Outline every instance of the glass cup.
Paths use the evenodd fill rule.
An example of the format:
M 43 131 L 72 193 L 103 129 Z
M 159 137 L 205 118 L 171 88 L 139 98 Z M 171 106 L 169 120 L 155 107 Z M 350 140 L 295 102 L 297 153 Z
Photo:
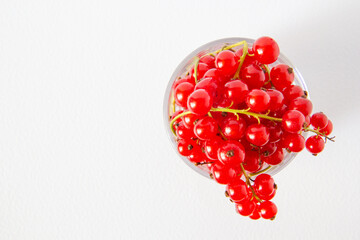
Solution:
M 177 67 L 173 73 L 168 83 L 165 94 L 164 98 L 163 107 L 163 111 L 165 126 L 167 132 L 174 149 L 179 157 L 191 168 L 200 174 L 206 177 L 210 178 L 208 165 L 200 165 L 196 166 L 195 164 L 191 162 L 185 157 L 179 154 L 177 150 L 177 144 L 176 139 L 172 132 L 170 128 L 170 117 L 173 113 L 172 103 L 173 101 L 173 97 L 171 92 L 173 84 L 176 79 L 181 76 L 190 69 L 194 62 L 196 57 L 200 57 L 210 52 L 216 51 L 226 45 L 230 45 L 245 40 L 248 44 L 250 49 L 255 40 L 246 38 L 224 38 L 207 43 L 198 48 L 188 55 Z M 308 89 L 302 76 L 296 67 L 281 53 L 278 59 L 275 63 L 268 65 L 271 70 L 272 66 L 282 63 L 287 65 L 293 68 L 294 74 L 294 84 L 301 86 L 303 90 L 308 92 Z M 296 157 L 297 153 L 289 153 L 285 151 L 284 160 L 279 164 L 275 166 L 271 166 L 265 173 L 272 175 L 274 175 L 280 171 L 284 168 Z M 266 167 L 270 166 L 265 163 L 264 162 L 262 169 L 268 168 Z M 242 47 L 240 46 L 232 48 L 236 50 Z

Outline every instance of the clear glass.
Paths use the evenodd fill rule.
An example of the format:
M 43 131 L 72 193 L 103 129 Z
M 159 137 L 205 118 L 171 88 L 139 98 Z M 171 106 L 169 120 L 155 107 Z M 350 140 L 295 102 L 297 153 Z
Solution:
M 168 83 L 165 94 L 164 99 L 163 105 L 163 109 L 165 128 L 167 132 L 174 149 L 177 154 L 188 166 L 200 174 L 206 177 L 210 178 L 208 168 L 206 165 L 196 166 L 192 163 L 185 157 L 181 156 L 177 151 L 177 143 L 175 137 L 172 132 L 170 128 L 170 123 L 169 119 L 172 113 L 172 99 L 173 97 L 171 92 L 172 86 L 175 80 L 189 70 L 192 65 L 194 61 L 196 56 L 201 56 L 214 51 L 221 49 L 225 45 L 230 45 L 244 40 L 248 42 L 249 48 L 251 47 L 255 40 L 246 38 L 224 38 L 226 39 L 221 39 L 210 42 L 198 48 L 188 55 L 177 67 L 173 73 Z M 281 63 L 286 64 L 293 68 L 295 77 L 294 84 L 302 87 L 305 91 L 309 92 L 304 80 L 302 76 L 296 67 L 281 53 L 278 59 L 275 63 L 269 65 L 270 68 L 275 65 Z M 284 160 L 278 165 L 272 167 L 266 171 L 267 174 L 274 175 L 280 171 L 284 168 L 296 157 L 297 153 L 291 153 L 285 152 Z M 241 46 L 232 48 L 235 50 L 239 49 Z M 268 165 L 264 164 L 263 169 L 265 169 Z

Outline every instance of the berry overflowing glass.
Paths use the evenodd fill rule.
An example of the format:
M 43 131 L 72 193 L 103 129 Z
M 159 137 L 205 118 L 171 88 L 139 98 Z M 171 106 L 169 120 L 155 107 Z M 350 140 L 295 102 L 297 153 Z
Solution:
M 277 188 L 272 176 L 283 168 L 301 151 L 305 148 L 315 156 L 322 151 L 327 140 L 334 140 L 329 135 L 332 131 L 332 123 L 323 112 L 311 114 L 313 106 L 310 100 L 307 88 L 300 74 L 280 52 L 278 44 L 271 37 L 262 37 L 256 40 L 239 38 L 223 39 L 206 44 L 193 52 L 179 65 L 170 80 L 164 100 L 164 117 L 170 138 L 179 154 L 187 164 L 200 173 L 213 179 L 218 183 L 226 185 L 226 195 L 234 203 L 239 214 L 254 219 L 274 219 L 278 209 L 271 200 L 275 195 Z M 305 140 L 309 132 L 314 133 Z

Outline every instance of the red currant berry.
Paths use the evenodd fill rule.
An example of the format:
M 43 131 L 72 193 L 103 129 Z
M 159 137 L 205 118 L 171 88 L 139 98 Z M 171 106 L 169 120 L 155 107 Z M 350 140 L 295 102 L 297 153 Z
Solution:
M 266 78 L 265 74 L 261 68 L 257 65 L 253 64 L 251 64 L 242 68 L 241 72 L 240 73 L 240 78 L 247 84 L 250 89 L 261 88 L 264 84 L 266 80 Z
M 200 146 L 196 145 L 197 146 L 193 148 L 189 156 L 187 156 L 188 160 L 191 162 L 197 163 L 202 162 L 206 159 L 206 157 L 202 151 Z
M 248 94 L 246 98 L 246 103 L 249 108 L 253 111 L 258 112 L 263 112 L 269 109 L 270 103 L 270 97 L 265 91 L 257 89 L 252 89 Z
M 280 124 L 275 124 L 271 122 L 272 123 L 267 124 L 266 126 L 268 130 L 270 135 L 269 142 L 270 142 L 274 143 L 279 141 L 282 135 L 282 130 Z
M 246 123 L 244 119 L 240 117 L 238 118 L 240 119 L 236 119 L 236 117 L 227 117 L 229 118 L 225 119 L 221 126 L 221 130 L 227 139 L 234 140 L 238 140 L 242 138 L 244 136 L 246 128 Z
M 251 64 L 257 64 L 257 62 L 254 56 L 246 55 L 245 59 L 242 66 L 243 67 L 247 66 Z M 240 59 L 242 57 L 243 53 L 243 48 L 241 47 L 240 49 L 235 52 L 235 55 Z M 250 47 L 248 50 L 248 54 L 253 54 L 253 51 Z
M 264 201 L 260 203 L 259 208 L 261 216 L 265 219 L 269 219 L 273 220 L 275 217 L 277 213 L 277 208 L 276 206 L 273 202 L 269 201 Z
M 269 89 L 268 91 L 267 89 L 267 93 L 270 97 L 270 101 L 269 108 L 270 111 L 277 111 L 281 109 L 283 107 L 284 103 L 284 98 L 283 94 L 279 91 L 274 89 Z
M 263 64 L 270 64 L 276 61 L 280 53 L 280 51 L 277 43 L 272 38 L 268 37 L 264 36 L 266 37 L 261 37 L 257 39 L 254 43 L 252 48 L 254 52 L 255 58 L 258 61 Z
M 186 78 L 182 78 L 175 81 L 173 85 L 173 89 L 177 89 L 175 88 L 180 84 L 184 82 L 187 82 L 193 84 L 195 83 L 189 78 L 191 77 L 184 77 Z
M 209 69 L 204 75 L 203 78 L 211 78 L 218 82 L 219 83 L 223 83 L 227 81 L 227 78 L 223 76 L 224 75 L 220 72 L 221 71 L 215 68 L 211 68 L 213 69 Z
M 312 111 L 313 107 L 312 102 L 306 98 L 300 97 L 297 98 L 292 100 L 289 105 L 289 110 L 297 110 L 301 112 L 305 116 L 310 115 Z
M 178 129 L 177 128 L 180 124 L 182 121 L 181 117 L 180 119 L 179 117 L 178 119 L 174 121 L 173 125 L 174 129 Z M 174 112 L 171 117 L 170 120 L 171 121 L 177 116 L 185 111 L 183 110 L 179 110 L 175 112 Z
M 199 63 L 203 63 L 210 67 L 211 68 L 215 68 L 215 57 L 214 57 L 210 55 L 204 55 L 204 57 L 203 55 L 199 61 Z
M 241 175 L 241 169 L 240 167 L 236 168 L 232 166 L 225 165 L 220 162 L 215 162 L 217 163 L 212 164 L 211 169 L 211 175 L 212 177 L 217 183 L 222 184 L 229 184 L 235 181 L 237 180 L 235 179 L 240 179 Z
M 203 115 L 207 114 L 210 110 L 212 105 L 212 99 L 208 93 L 208 92 L 203 89 L 198 89 L 190 94 L 188 98 L 187 105 L 188 109 L 193 113 L 199 115 Z
M 253 212 L 249 217 L 254 220 L 257 220 L 261 218 L 261 216 L 259 212 L 258 205 L 256 205 L 256 207 L 254 211 Z
M 235 202 L 240 202 L 248 198 L 248 192 L 246 183 L 243 180 L 239 179 L 230 184 L 227 185 L 226 190 L 229 196 L 229 198 Z
M 299 86 L 297 85 L 291 85 L 282 90 L 282 92 L 284 96 L 286 103 L 287 104 L 292 100 L 299 97 L 306 97 L 306 96 L 303 89 Z
M 190 139 L 180 139 L 178 142 L 178 152 L 183 156 L 189 156 L 192 152 L 194 148 L 198 147 L 195 141 Z
M 224 164 L 231 164 L 231 165 L 235 164 L 239 164 L 243 162 L 245 157 L 245 150 L 241 143 L 237 141 L 231 140 L 226 140 L 218 150 L 218 159 Z
M 305 122 L 305 118 L 303 114 L 299 111 L 295 110 L 290 110 L 286 112 L 285 113 L 282 118 L 282 126 L 285 131 L 292 133 L 297 133 L 301 131 L 303 127 Z
M 201 139 L 202 140 L 207 140 L 211 139 L 216 136 L 216 135 L 218 131 L 218 126 L 216 121 L 211 117 L 206 116 L 197 122 L 194 127 L 194 132 L 197 138 Z
M 202 89 L 203 89 L 208 92 L 208 93 L 212 98 L 213 99 L 217 98 L 217 91 L 219 86 L 218 85 L 217 81 L 211 78 L 203 78 L 201 81 L 196 84 L 195 89 L 195 90 Z
M 235 54 L 231 51 L 227 50 L 221 52 L 216 56 L 215 63 L 216 68 L 220 70 L 224 75 L 231 75 L 235 74 L 236 71 L 238 66 L 238 59 Z
M 269 140 L 270 135 L 269 132 L 265 126 L 261 124 L 253 124 L 249 126 L 246 131 L 246 138 L 248 142 L 257 146 L 262 146 L 266 144 Z
M 218 158 L 217 154 L 218 150 L 223 143 L 224 142 L 220 137 L 216 137 L 206 141 L 205 144 L 204 151 L 205 149 L 205 154 L 209 159 L 214 160 L 218 160 Z
M 197 73 L 197 80 L 199 81 L 210 68 L 207 64 L 201 63 L 198 64 Z M 191 80 L 194 81 L 195 81 L 195 77 L 194 68 L 195 67 L 191 68 L 190 72 Z
M 176 130 L 176 134 L 178 138 L 183 139 L 188 139 L 195 138 L 195 136 L 193 130 L 193 129 L 186 128 L 184 124 L 182 123 L 180 124 L 179 125 Z
M 331 121 L 332 120 L 328 120 L 328 123 L 325 128 L 321 129 L 320 128 L 320 132 L 328 136 L 329 135 L 332 133 L 333 129 L 333 125 Z
M 277 165 L 281 163 L 283 161 L 284 157 L 284 153 L 282 148 L 280 147 L 278 148 L 277 148 L 275 152 L 271 155 L 263 157 L 262 158 L 263 161 L 271 165 Z
M 287 148 L 289 151 L 294 152 L 299 152 L 303 150 L 305 146 L 305 140 L 303 136 L 299 134 L 286 134 L 282 136 L 281 143 L 282 147 Z
M 235 205 L 237 213 L 238 213 L 243 216 L 248 216 L 252 214 L 256 208 L 257 205 L 256 204 L 254 201 L 246 201 L 242 203 L 235 203 Z
M 270 74 L 271 81 L 275 87 L 277 89 L 281 90 L 285 88 L 290 86 L 294 80 L 294 75 L 293 68 L 292 68 L 285 64 L 278 64 L 271 69 Z
M 246 151 L 245 158 L 243 165 L 244 169 L 249 172 L 253 173 L 258 171 L 260 170 L 262 166 L 262 162 L 260 159 L 259 153 L 256 151 L 248 150 L 250 151 Z
M 309 152 L 316 155 L 317 154 L 321 152 L 324 148 L 325 147 L 325 143 L 322 137 L 318 136 L 319 135 L 315 135 L 310 137 L 306 140 L 306 147 Z
M 304 126 L 308 127 L 310 124 L 310 122 L 311 120 L 309 115 L 305 117 L 305 122 Z
M 185 108 L 187 107 L 187 101 L 189 96 L 194 90 L 194 84 L 192 84 L 188 82 L 183 82 L 177 86 L 174 93 L 174 97 L 177 105 L 178 105 Z
M 274 191 L 269 195 L 262 195 L 256 192 L 257 195 L 260 199 L 269 201 L 269 200 L 273 199 L 273 198 L 276 194 L 276 189 L 274 189 Z
M 195 125 L 199 120 L 203 118 L 203 116 L 196 115 L 191 113 L 188 114 L 182 117 L 183 124 L 188 128 L 193 129 Z
M 225 97 L 231 101 L 232 101 L 234 105 L 244 102 L 245 99 L 248 93 L 248 88 L 246 84 L 243 81 L 239 80 L 233 80 L 231 81 L 230 81 L 225 84 L 224 93 Z
M 262 195 L 268 196 L 269 195 L 274 191 L 276 187 L 275 183 L 273 179 L 270 175 L 266 174 L 261 174 L 257 176 L 254 182 L 254 188 L 256 191 L 258 193 Z
M 320 112 L 312 115 L 311 118 L 310 122 L 312 126 L 316 129 L 322 129 L 326 127 L 328 123 L 328 119 L 326 115 L 324 113 Z
M 260 148 L 260 152 L 262 156 L 266 157 L 271 155 L 274 154 L 277 149 L 277 145 L 275 143 L 271 143 L 270 140 L 268 143 L 261 147 Z

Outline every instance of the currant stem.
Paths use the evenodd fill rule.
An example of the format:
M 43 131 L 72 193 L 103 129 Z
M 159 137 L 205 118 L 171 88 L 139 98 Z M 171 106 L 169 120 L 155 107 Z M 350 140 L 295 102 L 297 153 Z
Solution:
M 254 173 L 250 173 L 249 176 L 255 176 L 265 172 L 269 170 L 272 166 L 269 166 L 259 171 Z
M 237 109 L 219 108 L 211 108 L 210 112 L 211 111 L 216 112 L 228 112 L 232 113 L 236 115 L 237 114 L 241 114 L 253 116 L 253 117 L 258 119 L 261 118 L 267 119 L 273 121 L 281 122 L 282 120 L 282 118 L 277 118 L 269 116 L 265 114 L 261 114 L 252 112 L 249 112 L 248 109 L 237 110 Z
M 328 140 L 334 142 L 335 142 L 334 138 L 336 137 L 329 137 L 325 135 L 327 134 L 322 133 L 317 130 L 312 129 L 308 127 L 306 127 L 302 129 L 306 132 L 308 131 L 318 134 L 316 135 L 320 135 L 322 136 Z
M 244 176 L 246 180 L 246 184 L 248 185 L 252 193 L 253 197 L 255 197 L 255 198 L 258 202 L 262 202 L 262 201 L 256 194 L 252 186 L 251 187 L 250 179 L 249 181 L 250 177 L 247 174 L 244 168 L 242 163 L 241 162 L 240 166 Z
M 172 119 L 170 123 L 170 127 L 174 135 L 176 136 L 176 133 L 174 128 L 173 125 L 176 120 L 181 117 L 191 113 L 190 111 L 186 111 L 188 112 L 184 112 L 178 115 Z
M 248 51 L 248 45 L 246 41 L 244 41 L 243 53 L 239 61 L 240 62 L 236 72 L 233 78 L 234 79 L 235 79 L 239 78 L 239 74 L 242 66 L 244 62 L 246 55 L 247 57 Z

